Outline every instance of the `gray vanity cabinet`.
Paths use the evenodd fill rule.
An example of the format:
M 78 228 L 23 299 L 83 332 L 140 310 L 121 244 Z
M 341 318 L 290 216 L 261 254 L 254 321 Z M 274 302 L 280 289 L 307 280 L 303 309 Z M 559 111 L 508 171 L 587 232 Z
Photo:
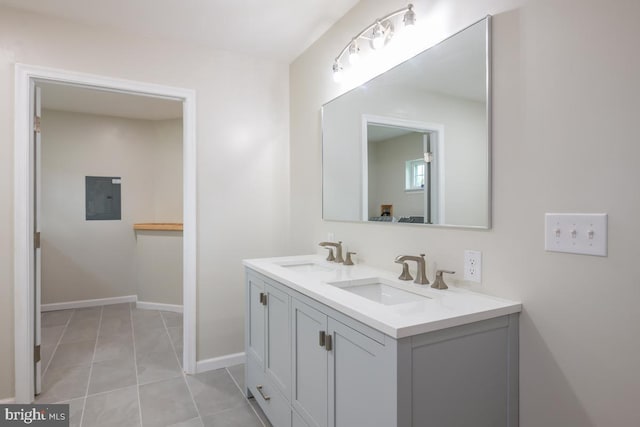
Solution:
M 290 329 L 291 297 L 277 283 L 258 275 L 248 274 L 247 279 L 247 322 L 246 335 L 247 361 L 245 371 L 246 385 L 249 396 L 254 396 L 261 406 L 268 417 L 277 425 L 290 426 L 291 422 L 291 413 L 288 402 L 291 394 L 291 338 Z
M 292 407 L 309 426 L 318 427 L 357 426 L 393 426 L 394 411 L 390 404 L 393 400 L 394 388 L 389 389 L 388 385 L 393 383 L 389 368 L 392 364 L 391 353 L 384 343 L 385 336 L 363 325 L 359 325 L 359 331 L 344 324 L 312 306 L 317 303 L 309 300 L 302 302 L 303 297 L 293 299 L 292 307 L 293 313 L 293 390 Z
M 247 269 L 246 380 L 248 395 L 254 396 L 274 427 L 441 427 L 445 426 L 474 427 L 518 427 L 518 314 L 503 315 L 462 325 L 396 339 L 382 333 L 284 285 Z
M 387 339 L 382 335 L 375 335 L 381 342 L 334 319 L 328 318 L 328 330 L 333 339 L 333 348 L 329 353 L 328 385 L 329 419 L 328 426 L 343 427 L 360 425 L 365 426 L 396 426 L 396 403 L 395 370 L 389 368 L 395 365 L 395 342 Z
M 292 336 L 293 356 L 293 385 L 292 406 L 308 425 L 314 427 L 327 426 L 328 412 L 328 394 L 327 390 L 328 354 L 326 349 L 327 315 L 295 299 L 292 306 L 293 332 Z M 321 333 L 326 335 L 322 342 L 320 338 Z
M 260 277 L 253 275 L 247 275 L 247 304 L 246 321 L 248 326 L 246 336 L 246 355 L 252 357 L 257 364 L 264 369 L 265 345 L 265 311 L 263 303 L 264 299 L 265 283 Z

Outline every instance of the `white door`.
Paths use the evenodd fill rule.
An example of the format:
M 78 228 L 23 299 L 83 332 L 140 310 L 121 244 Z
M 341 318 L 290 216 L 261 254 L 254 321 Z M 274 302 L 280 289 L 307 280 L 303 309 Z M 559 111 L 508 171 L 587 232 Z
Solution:
M 34 292 L 34 325 L 35 329 L 34 334 L 34 366 L 35 394 L 41 393 L 41 384 L 42 364 L 40 359 L 41 333 L 41 274 L 41 254 L 40 235 L 41 213 L 41 137 L 40 128 L 41 106 L 41 90 L 32 82 L 34 112 L 32 126 L 33 143 L 34 179 L 33 183 L 34 187 L 34 252 L 34 283 L 35 287 Z

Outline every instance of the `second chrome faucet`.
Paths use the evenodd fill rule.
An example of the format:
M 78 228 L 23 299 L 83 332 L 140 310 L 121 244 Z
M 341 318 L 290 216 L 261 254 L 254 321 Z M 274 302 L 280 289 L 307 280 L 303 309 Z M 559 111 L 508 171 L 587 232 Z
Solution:
M 324 247 L 330 250 L 330 253 L 328 258 L 326 259 L 329 261 L 334 261 L 338 263 L 343 263 L 344 261 L 342 254 L 342 241 L 337 242 L 339 243 L 331 242 L 320 242 L 319 245 L 320 246 Z M 333 248 L 334 246 L 336 250 L 335 257 L 331 256 L 333 255 L 331 251 L 332 246 Z
M 425 254 L 421 254 L 418 256 L 402 255 L 395 258 L 395 263 L 403 264 L 403 271 L 399 278 L 399 279 L 404 280 L 409 280 L 413 279 L 408 270 L 408 265 L 406 261 L 415 261 L 417 264 L 417 273 L 415 278 L 414 283 L 423 285 L 430 284 L 426 276 L 426 271 Z

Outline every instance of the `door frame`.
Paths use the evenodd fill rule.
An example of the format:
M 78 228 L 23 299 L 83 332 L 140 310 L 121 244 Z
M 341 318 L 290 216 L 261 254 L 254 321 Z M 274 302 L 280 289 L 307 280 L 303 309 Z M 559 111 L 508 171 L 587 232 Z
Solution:
M 38 66 L 15 64 L 14 131 L 14 287 L 15 403 L 31 403 L 34 399 L 34 320 L 35 316 L 34 273 L 34 232 L 33 185 L 34 181 L 33 140 L 30 135 L 32 122 L 31 113 L 30 85 L 32 81 L 43 81 L 146 96 L 177 100 L 183 103 L 183 307 L 184 324 L 183 337 L 184 343 L 183 370 L 190 375 L 196 372 L 196 296 L 197 250 L 196 217 L 197 213 L 196 176 L 197 161 L 196 152 L 196 94 L 193 90 Z

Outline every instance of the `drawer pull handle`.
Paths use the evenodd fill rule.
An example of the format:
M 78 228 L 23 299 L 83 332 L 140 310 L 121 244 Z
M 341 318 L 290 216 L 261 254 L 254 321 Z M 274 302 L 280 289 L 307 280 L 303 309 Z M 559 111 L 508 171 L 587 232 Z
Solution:
M 325 347 L 327 351 L 331 351 L 332 349 L 332 336 L 331 334 L 327 334 L 325 340 Z
M 324 347 L 325 345 L 326 339 L 326 335 L 325 331 L 319 331 L 319 346 Z
M 265 401 L 269 401 L 271 398 L 270 396 L 266 395 L 263 391 L 263 386 L 261 385 L 257 385 L 256 388 L 261 395 L 262 397 Z
M 259 296 L 259 302 L 263 305 L 267 305 L 267 294 L 261 292 Z

